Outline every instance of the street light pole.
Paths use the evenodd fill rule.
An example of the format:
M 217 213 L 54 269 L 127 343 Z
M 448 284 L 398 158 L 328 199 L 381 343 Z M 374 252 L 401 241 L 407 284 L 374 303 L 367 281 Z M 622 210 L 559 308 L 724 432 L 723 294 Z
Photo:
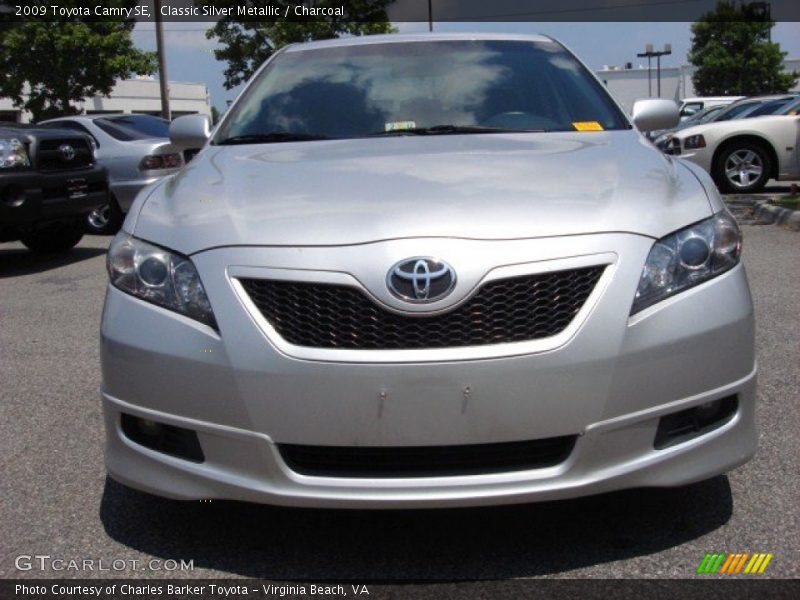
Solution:
M 429 32 L 433 32 L 433 25 L 432 4 L 432 0 L 428 0 L 428 16 L 429 28 Z
M 161 101 L 161 117 L 167 120 L 171 120 L 171 115 L 168 86 L 163 34 L 163 26 L 161 18 L 161 0 L 154 0 L 155 20 L 155 27 L 158 59 L 159 81 Z
M 653 51 L 653 44 L 647 44 L 646 47 L 645 52 L 637 54 L 637 57 L 648 57 L 648 96 L 652 96 L 651 75 L 651 61 L 652 57 L 656 57 L 657 61 L 657 93 L 658 97 L 661 97 L 661 73 L 660 60 L 661 56 L 669 55 L 672 53 L 671 44 L 665 44 L 663 51 Z

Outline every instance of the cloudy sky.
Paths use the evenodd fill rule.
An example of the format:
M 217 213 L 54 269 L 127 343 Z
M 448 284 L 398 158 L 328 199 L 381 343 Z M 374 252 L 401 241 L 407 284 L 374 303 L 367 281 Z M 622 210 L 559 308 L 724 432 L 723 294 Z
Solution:
M 606 65 L 618 65 L 631 61 L 637 66 L 641 60 L 636 58 L 636 54 L 643 51 L 646 43 L 653 43 L 657 49 L 668 43 L 672 43 L 673 55 L 662 59 L 662 66 L 673 66 L 686 63 L 686 56 L 691 45 L 690 23 L 655 22 L 651 23 L 621 22 L 591 23 L 569 22 L 516 22 L 512 23 L 435 23 L 434 31 L 490 31 L 524 33 L 543 33 L 554 36 L 571 49 L 592 68 L 598 69 Z M 206 39 L 205 32 L 210 24 L 201 22 L 168 22 L 164 24 L 167 50 L 167 70 L 170 81 L 201 82 L 208 84 L 213 105 L 223 111 L 228 101 L 234 99 L 239 89 L 225 90 L 223 84 L 223 64 L 214 58 L 215 41 Z M 773 40 L 779 42 L 790 58 L 800 58 L 800 22 L 778 23 L 773 31 Z M 139 23 L 132 35 L 137 46 L 149 50 L 155 50 L 154 23 Z M 427 32 L 427 23 L 395 23 L 400 32 Z

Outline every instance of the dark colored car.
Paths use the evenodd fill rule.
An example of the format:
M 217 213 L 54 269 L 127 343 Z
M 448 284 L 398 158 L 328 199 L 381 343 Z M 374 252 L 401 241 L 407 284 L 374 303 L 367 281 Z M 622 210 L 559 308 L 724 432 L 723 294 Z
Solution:
M 68 250 L 77 244 L 83 236 L 86 215 L 108 202 L 107 172 L 96 164 L 90 137 L 76 131 L 53 129 L 42 129 L 6 122 L 0 126 L 0 242 L 19 240 L 30 249 L 39 252 L 58 252 Z

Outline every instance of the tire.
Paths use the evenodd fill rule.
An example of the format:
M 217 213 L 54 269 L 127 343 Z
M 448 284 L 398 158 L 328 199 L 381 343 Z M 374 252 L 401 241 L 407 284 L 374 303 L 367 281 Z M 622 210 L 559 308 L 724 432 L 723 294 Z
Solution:
M 764 188 L 772 173 L 772 162 L 770 154 L 764 146 L 754 142 L 743 141 L 729 144 L 720 151 L 715 161 L 712 174 L 715 182 L 721 191 L 728 193 L 752 193 L 757 192 Z
M 117 233 L 121 227 L 124 219 L 124 215 L 115 199 L 111 198 L 110 203 L 93 211 L 86 217 L 85 232 L 94 235 L 112 235 Z
M 74 247 L 80 241 L 84 234 L 84 227 L 81 221 L 59 223 L 43 227 L 21 237 L 20 241 L 31 250 L 37 253 L 58 253 L 67 251 Z

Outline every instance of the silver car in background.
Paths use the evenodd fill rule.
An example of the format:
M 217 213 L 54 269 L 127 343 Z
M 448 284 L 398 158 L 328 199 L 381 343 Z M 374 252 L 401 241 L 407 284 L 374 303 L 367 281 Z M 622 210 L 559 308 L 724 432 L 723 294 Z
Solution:
M 362 37 L 289 46 L 272 57 L 254 76 L 210 139 L 207 118 L 178 117 L 170 129 L 175 145 L 203 148 L 183 171 L 141 192 L 108 253 L 109 283 L 101 327 L 102 392 L 106 429 L 106 466 L 112 478 L 138 489 L 178 499 L 233 499 L 295 506 L 404 508 L 511 503 L 580 496 L 635 486 L 676 486 L 708 478 L 748 461 L 756 449 L 753 306 L 740 252 L 740 232 L 707 174 L 697 167 L 661 153 L 639 132 L 675 126 L 677 106 L 666 99 L 637 102 L 630 121 L 591 72 L 559 43 L 545 36 L 435 34 Z
M 155 116 L 137 114 L 80 115 L 58 118 L 42 122 L 40 126 L 47 126 L 72 129 L 89 134 L 96 143 L 96 161 L 106 168 L 109 174 L 110 204 L 94 211 L 87 217 L 87 231 L 97 234 L 116 233 L 121 225 L 125 214 L 130 208 L 135 197 L 141 189 L 165 176 L 175 173 L 183 166 L 183 155 L 170 144 L 168 135 L 169 121 Z

